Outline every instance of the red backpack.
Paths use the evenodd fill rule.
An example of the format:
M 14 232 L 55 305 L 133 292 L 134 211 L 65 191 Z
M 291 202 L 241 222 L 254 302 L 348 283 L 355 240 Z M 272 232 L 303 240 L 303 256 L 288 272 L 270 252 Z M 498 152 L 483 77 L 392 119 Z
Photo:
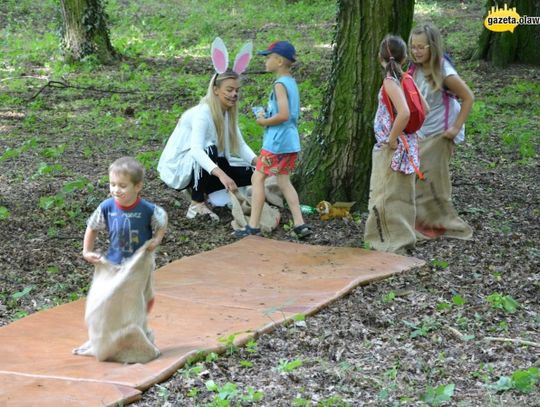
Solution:
M 404 130 L 405 133 L 413 133 L 420 129 L 425 119 L 426 113 L 417 87 L 411 75 L 407 73 L 404 73 L 401 80 L 401 85 L 410 113 L 409 120 Z M 410 162 L 419 179 L 424 180 L 425 178 L 423 174 L 413 161 L 413 160 L 409 153 L 409 145 L 402 133 L 399 137 L 405 148 L 408 154 Z M 383 84 L 382 91 L 383 100 L 390 114 L 392 123 L 394 120 L 394 112 L 391 101 L 386 92 Z
M 401 85 L 410 113 L 409 120 L 404 130 L 404 132 L 408 134 L 413 133 L 419 130 L 424 122 L 426 114 L 425 110 L 422 104 L 422 100 L 416 85 L 411 75 L 407 73 L 404 73 L 401 80 Z M 391 102 L 383 86 L 382 90 L 383 100 L 387 108 L 390 113 L 392 122 L 394 119 L 394 111 L 392 107 Z
M 450 90 L 443 86 L 442 93 L 442 97 L 444 108 L 444 130 L 446 131 L 449 127 L 449 118 L 450 102 L 450 98 L 457 99 L 457 96 L 450 91 Z M 449 54 L 445 52 L 441 61 L 441 67 L 446 60 L 455 70 L 455 66 Z M 406 73 L 413 77 L 416 70 L 416 64 L 411 63 Z

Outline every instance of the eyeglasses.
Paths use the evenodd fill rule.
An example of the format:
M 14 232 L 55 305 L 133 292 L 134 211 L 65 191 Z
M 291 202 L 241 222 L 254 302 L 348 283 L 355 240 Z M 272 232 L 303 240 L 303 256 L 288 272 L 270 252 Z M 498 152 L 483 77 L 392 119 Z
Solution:
M 431 47 L 428 45 L 413 45 L 410 47 L 412 51 L 424 51 L 425 49 Z

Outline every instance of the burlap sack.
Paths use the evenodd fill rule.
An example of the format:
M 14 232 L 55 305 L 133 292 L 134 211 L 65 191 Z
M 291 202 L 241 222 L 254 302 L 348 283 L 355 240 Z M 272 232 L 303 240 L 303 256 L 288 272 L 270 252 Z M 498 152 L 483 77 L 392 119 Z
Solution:
M 265 197 L 266 201 L 275 206 L 282 208 L 284 207 L 284 200 L 283 195 L 280 189 L 277 182 L 277 177 L 273 176 L 266 178 L 265 183 Z
M 249 221 L 249 217 L 251 213 L 251 196 L 248 194 L 244 194 L 237 190 L 235 193 L 229 192 L 231 200 L 232 206 L 231 210 L 233 217 L 231 224 L 234 230 L 240 230 L 245 228 Z M 280 217 L 280 213 L 278 209 L 271 206 L 265 202 L 261 213 L 260 222 L 261 232 L 268 233 L 275 229 L 279 225 Z
M 382 251 L 401 253 L 405 253 L 407 249 L 414 248 L 416 241 L 414 226 L 415 217 L 414 196 L 415 178 L 414 174 L 407 175 L 400 172 L 393 171 L 390 166 L 393 153 L 386 145 L 379 150 L 374 150 L 372 156 L 372 172 L 370 181 L 369 214 L 365 229 L 364 239 L 372 248 Z
M 467 240 L 472 238 L 472 229 L 466 222 L 459 217 L 451 201 L 452 189 L 449 168 L 449 162 L 453 152 L 454 146 L 453 142 L 441 136 L 436 136 L 420 140 L 421 170 L 427 178 L 423 181 L 418 180 L 416 184 L 416 230 L 418 239 L 431 239 L 442 236 Z
M 85 320 L 88 327 L 89 339 L 85 344 L 73 350 L 74 355 L 92 355 L 101 361 L 112 361 L 124 363 L 145 363 L 154 359 L 160 355 L 160 351 L 153 343 L 153 333 L 147 328 L 147 305 L 149 300 L 153 298 L 153 285 L 154 253 L 146 251 L 147 243 L 125 262 L 120 266 L 112 264 L 106 261 L 95 266 L 95 271 L 91 287 L 86 302 Z

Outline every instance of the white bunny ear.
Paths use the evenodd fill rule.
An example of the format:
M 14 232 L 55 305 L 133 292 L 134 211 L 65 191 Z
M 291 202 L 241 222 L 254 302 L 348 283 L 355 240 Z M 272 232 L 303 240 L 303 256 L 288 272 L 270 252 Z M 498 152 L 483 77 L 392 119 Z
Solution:
M 238 74 L 242 74 L 247 68 L 249 64 L 252 55 L 253 45 L 251 41 L 247 41 L 243 46 L 237 55 L 234 62 L 233 71 Z
M 224 43 L 220 37 L 216 37 L 213 42 L 211 48 L 211 56 L 214 68 L 216 72 L 220 74 L 224 73 L 227 69 L 229 60 L 228 59 L 228 52 L 226 47 Z

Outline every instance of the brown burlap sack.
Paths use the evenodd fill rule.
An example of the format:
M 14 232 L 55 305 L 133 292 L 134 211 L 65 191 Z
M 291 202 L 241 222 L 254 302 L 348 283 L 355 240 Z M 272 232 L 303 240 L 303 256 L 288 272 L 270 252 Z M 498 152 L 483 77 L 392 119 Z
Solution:
M 414 227 L 415 215 L 414 196 L 415 178 L 414 174 L 407 175 L 403 173 L 394 171 L 390 168 L 393 151 L 386 146 L 379 150 L 374 150 L 372 156 L 372 172 L 370 181 L 369 214 L 365 229 L 364 241 L 370 244 L 371 248 L 382 251 L 401 253 L 405 253 L 406 249 L 414 248 L 416 241 Z
M 471 238 L 473 233 L 471 227 L 459 217 L 451 201 L 452 188 L 449 169 L 449 162 L 453 152 L 454 146 L 453 142 L 441 136 L 436 136 L 420 140 L 420 148 L 421 170 L 427 178 L 423 181 L 418 180 L 416 184 L 416 230 L 418 239 L 431 239 L 442 236 L 467 240 Z
M 236 193 L 229 192 L 232 205 L 231 211 L 234 219 L 230 222 L 234 230 L 240 230 L 245 228 L 249 221 L 249 217 L 251 213 L 251 195 L 246 195 L 239 191 L 234 192 Z M 271 232 L 279 225 L 280 217 L 280 213 L 278 209 L 269 205 L 265 202 L 261 213 L 260 222 L 260 227 L 262 232 L 267 233 Z
M 88 327 L 89 340 L 78 348 L 74 349 L 73 353 L 79 355 L 92 355 L 101 361 L 112 361 L 124 363 L 145 363 L 154 359 L 160 355 L 160 351 L 153 343 L 153 333 L 147 328 L 147 305 L 149 300 L 153 298 L 153 285 L 154 253 L 146 251 L 147 243 L 121 265 L 114 265 L 106 261 L 95 266 L 95 271 L 91 287 L 86 300 L 85 320 Z

